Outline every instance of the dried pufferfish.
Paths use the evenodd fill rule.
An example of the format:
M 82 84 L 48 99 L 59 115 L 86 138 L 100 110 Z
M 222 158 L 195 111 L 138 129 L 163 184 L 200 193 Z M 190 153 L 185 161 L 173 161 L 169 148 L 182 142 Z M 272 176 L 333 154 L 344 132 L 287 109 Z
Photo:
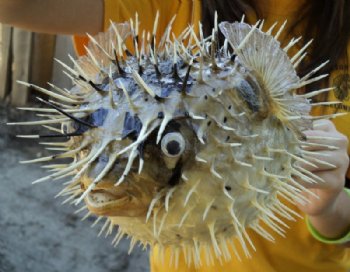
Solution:
M 66 201 L 77 204 L 84 200 L 86 204 L 78 211 L 88 210 L 86 217 L 92 214 L 98 215 L 97 222 L 106 217 L 102 230 L 111 234 L 115 225 L 120 226 L 113 242 L 117 244 L 124 235 L 131 237 L 131 250 L 137 242 L 149 247 L 172 248 L 173 263 L 177 263 L 181 250 L 186 255 L 186 262 L 201 266 L 200 251 L 207 252 L 207 263 L 211 263 L 212 255 L 219 259 L 230 259 L 229 246 L 233 246 L 232 237 L 237 237 L 247 257 L 254 246 L 245 229 L 250 228 L 268 240 L 274 239 L 262 226 L 261 221 L 281 236 L 286 225 L 281 219 L 292 220 L 297 214 L 281 202 L 282 198 L 292 202 L 306 203 L 307 199 L 301 193 L 308 190 L 294 179 L 295 176 L 309 183 L 319 182 L 319 178 L 310 172 L 295 165 L 298 161 L 313 165 L 309 152 L 302 149 L 300 145 L 307 145 L 302 131 L 311 127 L 315 117 L 308 116 L 311 106 L 308 98 L 331 89 L 318 90 L 304 95 L 296 95 L 295 90 L 324 77 L 311 78 L 325 63 L 300 79 L 294 70 L 305 56 L 306 45 L 290 59 L 285 53 L 300 40 L 294 39 L 282 50 L 277 39 L 284 26 L 272 37 L 271 30 L 262 33 L 262 22 L 252 26 L 242 22 L 215 24 L 212 35 L 204 39 L 200 29 L 198 38 L 191 25 L 177 38 L 171 36 L 171 22 L 158 45 L 155 36 L 158 19 L 157 15 L 152 34 L 138 33 L 139 19 L 122 24 L 112 24 L 110 30 L 91 39 L 86 56 L 78 58 L 74 70 L 63 64 L 75 85 L 69 92 L 52 85 L 54 92 L 26 83 L 22 83 L 50 96 L 52 100 L 40 100 L 51 108 L 27 109 L 45 113 L 47 119 L 17 124 L 24 125 L 43 125 L 56 134 L 21 136 L 29 138 L 46 138 L 67 137 L 69 141 L 44 143 L 64 152 L 26 162 L 41 162 L 64 158 L 73 158 L 72 163 L 47 165 L 53 172 L 33 183 L 73 176 L 59 195 L 68 196 Z M 219 28 L 226 38 L 223 46 L 219 48 L 217 39 Z M 123 42 L 132 38 L 135 54 L 129 52 Z M 61 129 L 49 125 L 61 125 Z

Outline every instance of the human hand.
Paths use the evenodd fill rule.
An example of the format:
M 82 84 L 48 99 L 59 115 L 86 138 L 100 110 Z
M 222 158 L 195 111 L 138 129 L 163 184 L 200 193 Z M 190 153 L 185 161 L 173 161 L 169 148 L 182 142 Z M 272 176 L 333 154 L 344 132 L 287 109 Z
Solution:
M 332 122 L 327 120 L 314 121 L 314 130 L 303 131 L 307 138 L 306 143 L 303 147 L 303 154 L 304 158 L 311 162 L 314 166 L 307 164 L 298 162 L 296 166 L 310 172 L 314 179 L 318 182 L 311 184 L 298 179 L 303 185 L 310 190 L 312 194 L 304 192 L 304 196 L 309 201 L 304 205 L 298 204 L 299 209 L 309 216 L 310 223 L 321 233 L 329 237 L 335 237 L 340 235 L 350 226 L 350 199 L 344 191 L 345 179 L 346 172 L 349 166 L 349 157 L 347 153 L 348 140 L 346 136 L 337 131 Z M 337 227 L 335 227 L 334 220 L 337 220 Z M 338 222 L 344 218 L 344 222 Z

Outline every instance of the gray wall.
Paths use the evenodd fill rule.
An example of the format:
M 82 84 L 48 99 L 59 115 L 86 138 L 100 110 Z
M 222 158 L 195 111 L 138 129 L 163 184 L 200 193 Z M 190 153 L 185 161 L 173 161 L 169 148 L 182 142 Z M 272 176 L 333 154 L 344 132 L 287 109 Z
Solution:
M 72 64 L 68 56 L 68 54 L 72 55 L 75 59 L 76 58 L 76 54 L 75 54 L 72 40 L 71 36 L 62 35 L 58 35 L 56 39 L 55 57 L 70 66 L 72 66 Z M 53 67 L 52 83 L 58 86 L 64 88 L 62 87 L 68 88 L 72 86 L 70 79 L 62 73 L 62 66 L 58 63 L 55 60 Z

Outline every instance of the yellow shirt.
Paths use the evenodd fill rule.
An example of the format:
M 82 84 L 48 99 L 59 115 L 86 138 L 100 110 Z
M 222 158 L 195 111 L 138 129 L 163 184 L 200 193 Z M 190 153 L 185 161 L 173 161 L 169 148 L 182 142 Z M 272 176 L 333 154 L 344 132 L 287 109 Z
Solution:
M 213 271 L 231 271 L 246 272 L 259 271 L 268 272 L 272 271 L 285 272 L 323 272 L 343 272 L 350 267 L 350 250 L 334 245 L 326 245 L 314 239 L 309 232 L 304 221 L 299 219 L 295 222 L 289 222 L 290 229 L 286 233 L 286 239 L 275 235 L 275 243 L 263 240 L 259 235 L 249 231 L 249 235 L 254 242 L 257 251 L 252 253 L 252 259 L 242 258 L 242 261 L 237 260 L 231 251 L 233 257 L 230 261 L 221 263 L 216 262 L 214 266 L 208 266 L 203 261 L 203 266 L 199 269 L 187 266 L 182 255 L 180 256 L 178 269 L 169 266 L 170 255 L 165 251 L 165 261 L 163 265 L 158 259 L 160 253 L 155 249 L 151 255 L 151 271 L 156 272 L 164 271 L 168 272 L 177 271 L 198 271 L 202 272 Z M 143 28 L 148 31 L 152 31 L 155 15 L 158 9 L 161 15 L 157 34 L 160 35 L 173 15 L 178 14 L 172 30 L 177 35 L 190 23 L 197 23 L 201 16 L 200 0 L 105 0 L 105 29 L 108 29 L 109 21 L 124 22 L 138 13 Z M 335 110 L 339 112 L 350 110 L 350 69 L 348 65 L 350 58 L 350 45 L 349 43 L 347 54 L 343 59 L 339 60 L 339 64 L 329 77 L 329 86 L 336 86 L 336 90 L 330 94 L 329 99 L 341 98 L 344 104 L 341 108 Z M 277 20 L 284 21 L 285 17 L 290 17 L 294 15 L 285 11 L 290 9 L 285 8 L 268 12 L 266 26 Z M 350 138 L 350 114 L 333 120 L 338 130 Z M 87 42 L 86 37 L 75 37 L 76 47 L 79 54 L 84 53 L 82 44 Z M 326 113 L 335 112 L 334 108 L 326 108 Z M 321 110 L 317 109 L 313 111 L 316 115 Z M 283 1 L 280 1 L 274 6 L 278 7 Z M 297 210 L 296 206 L 290 208 Z M 202 259 L 205 260 L 205 255 L 203 254 Z M 296 1 L 292 3 L 300 3 Z

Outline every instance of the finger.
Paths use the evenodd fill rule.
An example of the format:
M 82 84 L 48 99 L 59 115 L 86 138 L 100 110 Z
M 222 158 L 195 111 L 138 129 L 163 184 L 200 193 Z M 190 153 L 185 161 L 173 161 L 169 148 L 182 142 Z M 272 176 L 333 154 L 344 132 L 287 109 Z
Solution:
M 303 150 L 312 151 L 320 151 L 333 150 L 333 151 L 341 149 L 342 148 L 337 145 L 341 145 L 332 141 L 328 141 L 320 140 L 321 137 L 317 136 L 312 140 L 307 139 L 307 141 L 301 142 L 301 147 Z
M 303 148 L 307 150 L 336 150 L 347 147 L 347 139 L 341 134 L 336 132 L 336 133 L 332 132 L 332 133 L 319 130 L 309 130 L 303 132 L 306 137 L 306 141 L 301 141 L 302 148 Z
M 328 132 L 332 132 L 337 131 L 335 125 L 329 120 L 317 120 L 313 122 L 313 129 L 316 130 L 320 130 Z
M 309 168 L 309 170 L 318 171 L 327 170 L 331 170 L 336 168 L 340 166 L 342 163 L 340 159 L 340 156 L 344 154 L 340 153 L 336 151 L 324 151 L 326 150 L 318 151 L 312 151 L 302 150 L 301 153 L 303 157 L 304 158 L 308 161 L 309 161 L 313 162 L 311 163 L 315 165 L 318 166 L 314 169 Z M 311 166 L 310 163 L 309 166 Z
M 313 183 L 311 183 L 301 177 L 295 176 L 294 179 L 296 181 L 302 186 L 306 189 L 320 189 L 333 190 L 337 190 L 344 187 L 345 179 L 345 177 L 341 177 L 340 178 L 339 173 L 336 169 L 331 171 L 320 171 L 313 174 L 317 175 L 318 179 L 323 180 L 323 182 L 318 181 Z M 342 181 L 344 180 L 344 182 L 330 182 L 334 180 L 335 179 Z
M 341 156 L 337 156 L 337 154 L 333 151 L 312 151 L 304 150 L 300 153 L 302 153 L 303 157 L 306 161 L 311 163 L 307 164 L 301 161 L 295 162 L 297 163 L 293 164 L 311 172 L 323 171 L 336 169 L 342 165 Z
M 294 166 L 293 170 L 292 171 L 292 176 L 295 177 L 296 177 L 302 180 L 306 183 L 310 184 L 314 184 L 319 182 L 324 183 L 325 181 L 317 175 L 317 173 L 312 172 L 304 168 L 298 166 Z
M 309 189 L 319 189 L 328 187 L 324 184 L 327 182 L 322 182 L 310 183 L 299 177 L 295 176 L 293 176 L 294 183 L 293 185 L 297 188 L 304 192 L 309 192 L 309 194 L 312 195 L 309 191 Z M 299 186 L 295 185 L 298 184 Z

